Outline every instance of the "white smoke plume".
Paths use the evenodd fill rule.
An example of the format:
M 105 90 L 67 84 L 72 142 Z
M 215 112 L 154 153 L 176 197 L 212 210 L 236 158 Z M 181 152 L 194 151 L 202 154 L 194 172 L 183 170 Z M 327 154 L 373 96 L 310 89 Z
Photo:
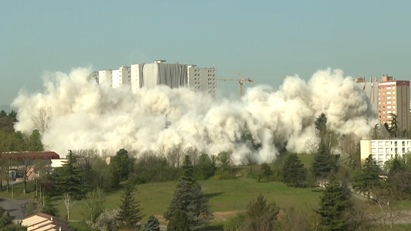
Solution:
M 180 144 L 182 148 L 194 147 L 203 152 L 214 155 L 222 151 L 232 150 L 234 163 L 239 163 L 251 152 L 256 161 L 262 162 L 274 160 L 280 148 L 296 152 L 307 152 L 307 141 L 316 140 L 314 121 L 322 112 L 328 116 L 329 126 L 340 134 L 354 134 L 360 137 L 366 137 L 373 125 L 377 123 L 375 113 L 361 88 L 354 83 L 351 77 L 344 77 L 342 70 L 327 69 L 316 72 L 308 82 L 296 76 L 286 77 L 279 90 L 275 91 L 269 86 L 260 86 L 249 88 L 245 96 L 240 100 L 215 100 L 208 96 L 186 88 L 172 89 L 164 86 L 148 89 L 143 88 L 135 94 L 126 89 L 113 89 L 98 85 L 88 78 L 92 70 L 79 68 L 74 70 L 69 74 L 59 73 L 52 74 L 45 80 L 43 93 L 31 94 L 19 93 L 13 104 L 18 110 L 18 122 L 14 128 L 28 134 L 39 126 L 33 122 L 39 111 L 46 107 L 51 116 L 43 132 L 43 142 L 50 149 L 64 156 L 69 149 L 75 150 L 86 149 L 108 150 L 113 154 L 121 148 L 141 152 L 163 148 L 168 149 Z M 244 143 L 244 134 L 248 134 L 260 148 L 253 148 L 249 141 Z

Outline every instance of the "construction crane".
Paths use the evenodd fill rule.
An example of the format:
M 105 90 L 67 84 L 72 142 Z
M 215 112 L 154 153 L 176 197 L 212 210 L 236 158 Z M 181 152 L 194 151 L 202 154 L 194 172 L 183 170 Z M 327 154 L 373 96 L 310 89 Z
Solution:
M 228 81 L 238 81 L 240 85 L 240 96 L 241 98 L 244 94 L 244 83 L 253 83 L 253 80 L 249 78 L 247 79 L 246 79 L 241 76 L 240 79 L 226 78 L 217 78 L 217 80 Z

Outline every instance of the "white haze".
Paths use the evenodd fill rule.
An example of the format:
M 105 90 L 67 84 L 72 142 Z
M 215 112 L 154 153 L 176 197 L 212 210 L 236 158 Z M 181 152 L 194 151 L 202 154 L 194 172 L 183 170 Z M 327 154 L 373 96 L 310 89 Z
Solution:
M 286 145 L 287 150 L 295 152 L 306 152 L 310 142 L 316 142 L 316 137 L 313 122 L 321 113 L 327 114 L 329 126 L 340 134 L 353 134 L 365 138 L 376 121 L 375 113 L 361 88 L 354 83 L 351 77 L 345 77 L 341 70 L 326 69 L 316 72 L 308 82 L 296 76 L 287 77 L 276 92 L 271 86 L 258 86 L 249 88 L 242 99 L 234 100 L 215 100 L 210 97 L 185 88 L 173 89 L 163 86 L 150 89 L 143 88 L 136 94 L 132 94 L 126 89 L 113 89 L 98 85 L 92 80 L 87 79 L 92 70 L 79 68 L 68 74 L 61 73 L 49 74 L 44 83 L 44 93 L 30 94 L 19 93 L 13 104 L 18 110 L 18 122 L 14 128 L 28 134 L 36 127 L 32 118 L 37 116 L 40 109 L 49 108 L 52 114 L 42 140 L 46 146 L 64 156 L 68 150 L 91 149 L 108 150 L 113 154 L 121 148 L 141 152 L 163 148 L 168 149 L 179 145 L 183 148 L 193 147 L 212 156 L 222 151 L 233 150 L 233 163 L 240 163 L 248 153 L 252 153 L 255 160 L 262 162 L 274 160 L 279 150 Z M 250 150 L 249 146 L 239 141 L 247 126 L 256 143 L 261 144 L 259 151 Z M 166 129 L 166 117 L 170 124 Z

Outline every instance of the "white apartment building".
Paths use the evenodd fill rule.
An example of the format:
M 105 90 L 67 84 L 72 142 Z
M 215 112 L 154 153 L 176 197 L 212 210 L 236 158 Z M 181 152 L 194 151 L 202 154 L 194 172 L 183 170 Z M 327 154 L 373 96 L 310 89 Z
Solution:
M 213 68 L 201 68 L 194 65 L 190 66 L 189 65 L 187 69 L 188 75 L 188 86 L 196 91 L 206 92 L 207 93 L 214 97 L 215 97 L 216 91 L 216 70 L 213 66 Z
M 130 86 L 131 78 L 130 67 L 122 66 L 117 70 L 113 70 L 112 73 L 112 88 L 117 88 L 123 86 Z
M 361 140 L 360 144 L 361 148 L 360 147 L 361 153 L 361 160 L 365 160 L 370 154 L 379 166 L 383 167 L 385 162 L 388 160 L 395 158 L 395 156 L 401 157 L 407 153 L 411 153 L 411 139 L 392 139 L 388 140 Z
M 112 87 L 112 71 L 110 70 L 100 70 L 102 71 L 98 71 L 98 76 L 97 81 L 99 85 L 103 85 L 107 86 Z
M 130 68 L 131 77 L 130 82 L 132 92 L 135 93 L 141 88 L 143 87 L 143 79 L 142 81 L 143 67 L 145 65 L 137 64 L 133 64 Z
M 112 88 L 117 88 L 121 86 L 129 86 L 132 92 L 136 93 L 141 87 L 150 88 L 160 85 L 165 85 L 171 88 L 188 87 L 196 91 L 206 92 L 215 98 L 216 90 L 216 70 L 214 67 L 210 68 L 200 68 L 195 65 L 191 65 L 175 63 L 166 63 L 166 60 L 159 60 L 152 63 L 142 64 L 134 64 L 129 67 L 123 66 L 116 70 L 105 70 L 99 71 L 96 78 L 98 84 L 102 85 L 109 82 Z

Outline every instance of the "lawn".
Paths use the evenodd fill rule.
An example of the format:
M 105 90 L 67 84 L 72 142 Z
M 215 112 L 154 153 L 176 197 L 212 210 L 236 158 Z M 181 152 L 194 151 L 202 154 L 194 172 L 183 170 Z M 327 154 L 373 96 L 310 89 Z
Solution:
M 320 192 L 312 192 L 310 188 L 304 189 L 290 188 L 281 183 L 275 182 L 267 182 L 257 183 L 256 180 L 244 178 L 239 179 L 223 180 L 217 180 L 213 179 L 200 182 L 204 192 L 209 199 L 212 212 L 235 211 L 240 211 L 245 209 L 249 201 L 253 200 L 260 194 L 264 195 L 268 202 L 276 202 L 279 207 L 288 207 L 292 206 L 298 209 L 306 210 L 318 207 L 318 199 L 321 194 Z M 150 183 L 137 186 L 136 198 L 141 202 L 141 206 L 144 210 L 145 219 L 151 215 L 162 215 L 167 208 L 171 200 L 176 186 L 176 182 L 166 182 L 162 183 Z M 111 210 L 119 207 L 122 190 L 115 191 L 106 195 L 106 208 Z M 84 203 L 81 200 L 72 207 L 71 220 L 81 220 L 84 216 Z M 62 201 L 57 202 L 61 217 L 65 217 L 65 208 Z

